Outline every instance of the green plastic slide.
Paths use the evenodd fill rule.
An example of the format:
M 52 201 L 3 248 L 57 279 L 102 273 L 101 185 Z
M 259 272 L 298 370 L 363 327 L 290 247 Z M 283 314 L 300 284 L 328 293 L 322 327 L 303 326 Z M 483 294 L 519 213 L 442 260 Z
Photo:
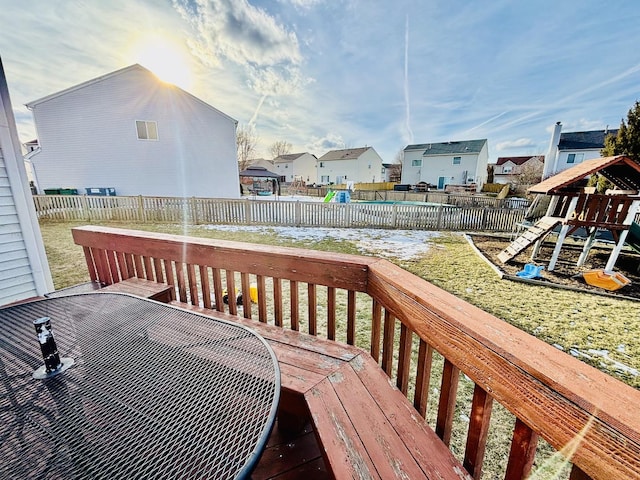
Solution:
M 331 190 L 329 190 L 324 198 L 323 202 L 326 203 L 330 202 L 336 194 L 336 192 Z

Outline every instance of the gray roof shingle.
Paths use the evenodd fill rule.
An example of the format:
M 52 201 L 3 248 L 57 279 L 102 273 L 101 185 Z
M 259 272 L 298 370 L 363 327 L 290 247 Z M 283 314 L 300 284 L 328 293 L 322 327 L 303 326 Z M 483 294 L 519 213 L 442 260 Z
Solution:
M 479 140 L 455 141 L 437 143 L 423 144 L 409 145 L 403 150 L 424 150 L 423 155 L 437 155 L 458 154 L 479 153 L 487 142 L 487 139 L 477 139 Z
M 363 147 L 361 148 L 357 148 L 337 150 L 333 150 L 326 153 L 317 160 L 323 161 L 339 160 L 350 159 L 356 159 L 360 157 L 364 152 L 372 147 Z
M 603 149 L 606 136 L 611 135 L 616 135 L 618 130 L 614 129 L 612 130 L 602 130 L 578 132 L 573 132 L 561 133 L 558 148 L 560 150 L 572 150 L 595 149 Z

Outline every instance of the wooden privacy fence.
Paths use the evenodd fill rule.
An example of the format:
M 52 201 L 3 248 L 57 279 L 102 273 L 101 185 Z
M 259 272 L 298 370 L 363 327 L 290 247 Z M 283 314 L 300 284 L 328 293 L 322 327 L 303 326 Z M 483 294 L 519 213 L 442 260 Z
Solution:
M 34 197 L 38 218 L 45 220 L 78 221 L 113 221 L 151 223 L 156 222 L 202 224 L 268 225 L 310 227 L 342 227 L 399 228 L 404 229 L 489 231 L 500 232 L 511 231 L 514 224 L 523 221 L 526 209 L 494 208 L 483 206 L 469 206 L 461 207 L 452 205 L 364 203 L 336 203 L 266 200 L 165 197 L 121 196 L 91 196 L 43 195 Z

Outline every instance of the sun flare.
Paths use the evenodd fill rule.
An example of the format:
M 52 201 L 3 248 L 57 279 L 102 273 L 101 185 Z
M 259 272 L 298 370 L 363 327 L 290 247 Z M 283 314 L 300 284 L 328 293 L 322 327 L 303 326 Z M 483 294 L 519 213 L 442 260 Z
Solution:
M 188 60 L 188 52 L 176 42 L 166 37 L 155 34 L 145 36 L 137 41 L 132 48 L 132 55 L 135 62 L 149 69 L 163 81 L 177 86 L 186 90 L 190 89 L 193 79 Z

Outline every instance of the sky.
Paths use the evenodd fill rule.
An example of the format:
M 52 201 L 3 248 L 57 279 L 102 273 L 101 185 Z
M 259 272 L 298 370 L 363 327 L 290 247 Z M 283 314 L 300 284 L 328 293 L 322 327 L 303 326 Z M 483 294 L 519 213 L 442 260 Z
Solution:
M 617 128 L 640 94 L 640 3 L 634 1 L 548 0 L 117 0 L 0 0 L 0 50 L 22 143 L 37 137 L 31 113 L 23 104 L 138 62 L 235 119 L 240 125 L 253 128 L 258 139 L 256 157 L 270 158 L 269 147 L 279 140 L 292 143 L 292 152 L 310 152 L 319 157 L 331 149 L 372 146 L 385 162 L 391 163 L 406 145 L 488 138 L 490 163 L 503 156 L 544 154 L 548 147 L 552 125 L 561 120 L 565 132 Z

